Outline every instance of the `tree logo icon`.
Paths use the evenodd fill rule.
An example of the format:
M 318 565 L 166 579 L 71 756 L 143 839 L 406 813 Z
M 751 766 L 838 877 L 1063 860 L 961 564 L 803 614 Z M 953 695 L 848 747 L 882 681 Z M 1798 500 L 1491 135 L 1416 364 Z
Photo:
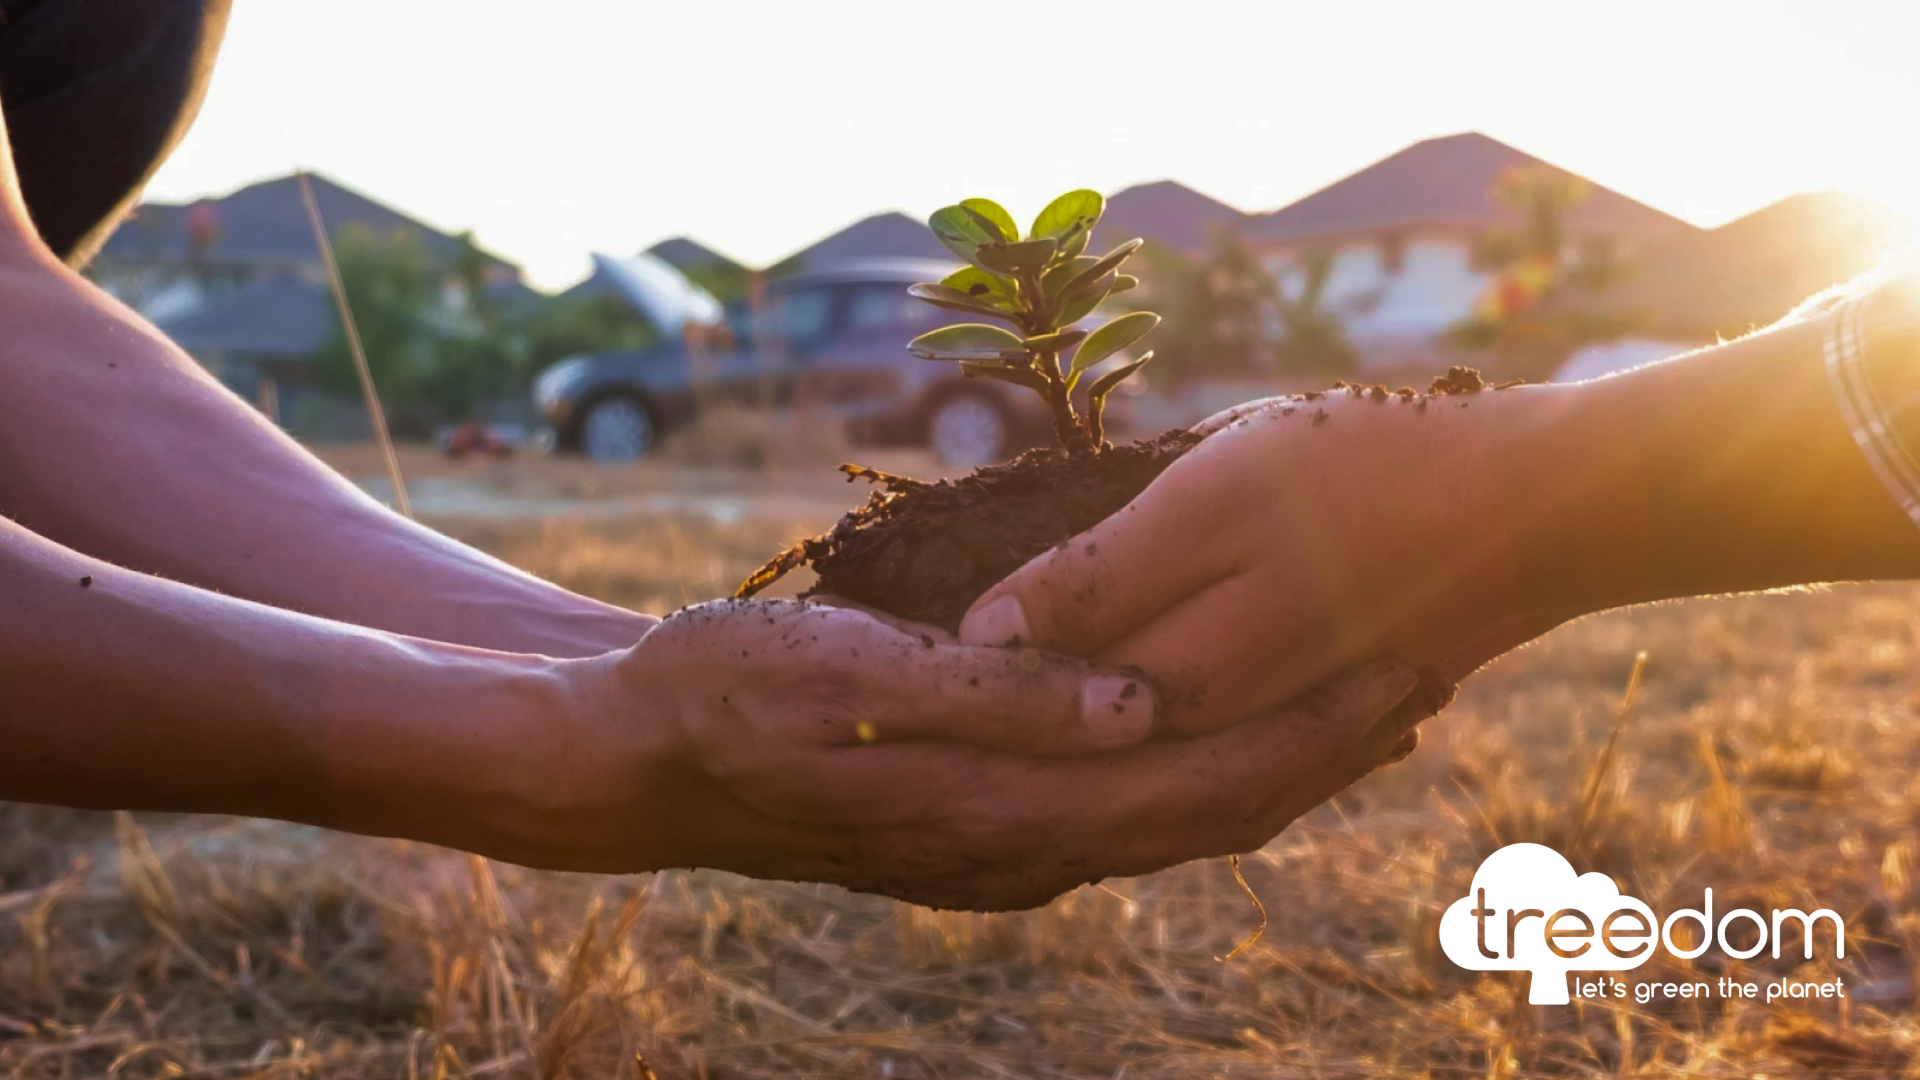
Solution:
M 1505 846 L 1489 856 L 1476 872 L 1469 895 L 1454 902 L 1443 916 L 1439 931 L 1442 948 L 1453 963 L 1470 970 L 1531 970 L 1529 1002 L 1533 1004 L 1568 1004 L 1568 971 L 1628 970 L 1643 964 L 1653 953 L 1660 925 L 1648 904 L 1620 893 L 1613 880 L 1598 872 L 1579 875 L 1561 854 L 1540 844 L 1522 843 Z

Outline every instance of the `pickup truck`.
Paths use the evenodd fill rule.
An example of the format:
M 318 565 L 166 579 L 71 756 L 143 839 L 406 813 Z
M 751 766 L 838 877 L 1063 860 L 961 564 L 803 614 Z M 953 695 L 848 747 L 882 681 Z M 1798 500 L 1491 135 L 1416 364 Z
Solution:
M 534 404 L 559 449 L 610 462 L 641 458 L 696 418 L 702 408 L 719 402 L 776 409 L 805 409 L 845 425 L 856 444 L 930 447 L 946 466 L 960 470 L 992 462 L 1051 437 L 1047 412 L 1037 396 L 1005 383 L 963 378 L 955 365 L 917 360 L 904 347 L 911 338 L 939 326 L 967 319 L 912 299 L 906 289 L 915 282 L 939 281 L 956 267 L 934 261 L 894 259 L 851 262 L 772 281 L 758 310 L 728 309 L 725 333 L 681 338 L 644 349 L 573 357 L 549 366 L 534 381 Z

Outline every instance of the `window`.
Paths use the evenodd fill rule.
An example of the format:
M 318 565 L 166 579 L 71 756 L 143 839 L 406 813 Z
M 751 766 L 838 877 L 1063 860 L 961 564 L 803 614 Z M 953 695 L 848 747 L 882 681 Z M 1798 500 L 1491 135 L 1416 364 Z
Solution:
M 793 345 L 808 345 L 825 338 L 830 322 L 832 294 L 825 288 L 809 288 L 783 293 L 775 298 L 768 311 L 767 329 L 770 335 Z
M 904 285 L 865 284 L 853 287 L 847 318 L 847 327 L 851 334 L 893 329 L 909 329 L 931 323 L 936 312 L 930 306 L 909 296 Z

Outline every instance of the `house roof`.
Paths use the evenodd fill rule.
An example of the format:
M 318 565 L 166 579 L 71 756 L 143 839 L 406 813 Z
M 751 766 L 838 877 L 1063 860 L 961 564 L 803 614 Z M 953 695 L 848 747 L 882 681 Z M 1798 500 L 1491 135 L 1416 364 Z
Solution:
M 1211 229 L 1223 226 L 1234 226 L 1246 220 L 1244 212 L 1170 179 L 1131 186 L 1109 197 L 1094 239 L 1094 248 L 1104 250 L 1133 237 L 1142 237 L 1179 251 L 1197 253 L 1204 249 Z
M 1501 174 L 1514 167 L 1543 167 L 1566 175 L 1566 171 L 1480 133 L 1470 132 L 1420 141 L 1278 210 L 1251 218 L 1244 233 L 1253 242 L 1283 242 L 1420 224 L 1478 227 L 1518 224 L 1519 214 L 1498 201 L 1492 191 Z M 1591 181 L 1589 197 L 1567 213 L 1567 225 L 1574 231 L 1659 239 L 1697 231 L 1694 226 Z
M 885 257 L 951 260 L 951 254 L 933 235 L 927 225 L 897 211 L 889 211 L 864 218 L 800 250 L 783 262 L 796 261 L 801 269 L 818 269 L 833 263 L 851 259 Z
M 214 264 L 285 265 L 316 262 L 319 257 L 297 182 L 297 173 L 245 186 L 224 197 L 184 204 L 150 203 L 140 205 L 103 245 L 99 257 L 105 261 L 185 263 L 195 255 L 190 228 L 196 214 L 208 215 L 216 227 L 213 239 L 197 256 Z M 331 235 L 336 237 L 347 225 L 362 225 L 380 233 L 406 228 L 417 233 L 432 258 L 449 261 L 459 253 L 459 239 L 318 174 L 312 174 L 315 196 Z M 489 253 L 488 257 L 502 270 L 518 276 L 517 267 Z
M 184 316 L 163 323 L 160 328 L 189 353 L 204 356 L 215 353 L 242 353 L 291 358 L 310 356 L 326 343 L 338 324 L 328 287 L 289 276 L 278 276 L 244 284 L 230 294 L 211 301 Z
M 738 269 L 743 266 L 735 260 L 715 251 L 706 245 L 687 237 L 673 237 L 659 242 L 646 249 L 644 254 L 652 255 L 682 270 L 698 266 L 717 265 Z
M 1870 201 L 1835 191 L 1791 196 L 1717 228 L 1679 237 L 1634 259 L 1632 276 L 1607 293 L 1602 302 L 1610 309 L 1639 317 L 1652 331 L 1696 339 L 1730 338 L 1777 320 L 1810 295 L 1865 272 L 1920 233 L 1916 223 Z

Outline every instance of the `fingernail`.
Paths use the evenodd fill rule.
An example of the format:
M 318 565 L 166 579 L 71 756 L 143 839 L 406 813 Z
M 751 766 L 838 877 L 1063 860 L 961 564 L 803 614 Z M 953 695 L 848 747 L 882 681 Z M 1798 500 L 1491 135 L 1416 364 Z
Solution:
M 1141 679 L 1116 676 L 1096 676 L 1087 680 L 1083 690 L 1082 723 L 1100 742 L 1112 745 L 1130 744 L 1143 738 L 1151 727 L 1154 719 L 1154 694 Z
M 1029 626 L 1022 606 L 1017 596 L 1007 595 L 994 600 L 967 616 L 960 627 L 960 638 L 963 643 L 975 645 L 1016 645 L 1028 642 L 1031 637 Z

